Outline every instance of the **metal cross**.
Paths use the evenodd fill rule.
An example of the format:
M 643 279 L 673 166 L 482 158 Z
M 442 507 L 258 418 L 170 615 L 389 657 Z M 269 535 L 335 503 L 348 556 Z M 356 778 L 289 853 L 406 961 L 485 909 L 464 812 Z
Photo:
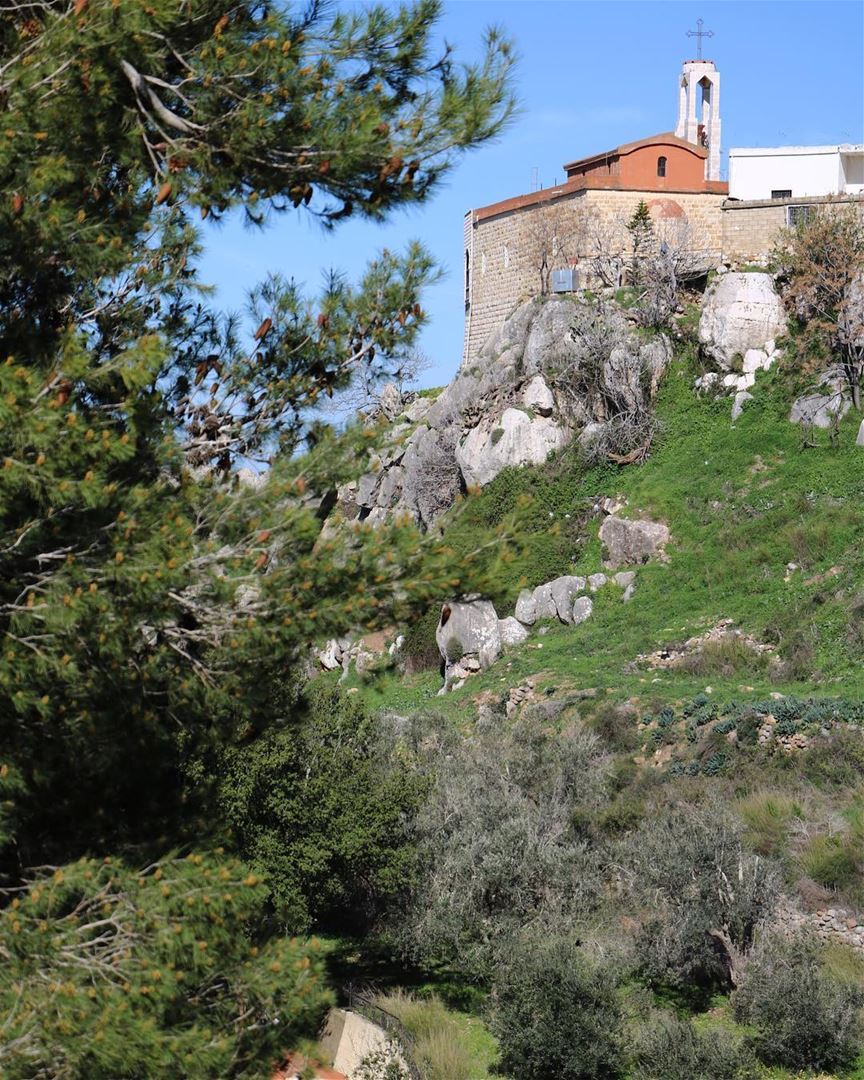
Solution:
M 702 60 L 702 37 L 714 37 L 714 31 L 703 31 L 703 21 L 700 17 L 697 21 L 697 31 L 687 31 L 687 37 L 697 37 L 697 59 Z

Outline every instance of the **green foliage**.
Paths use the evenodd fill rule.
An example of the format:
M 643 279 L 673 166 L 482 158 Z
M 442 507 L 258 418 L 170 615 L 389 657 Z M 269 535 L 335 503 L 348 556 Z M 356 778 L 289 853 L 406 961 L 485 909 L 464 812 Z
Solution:
M 335 687 L 312 684 L 306 701 L 294 707 L 287 692 L 277 689 L 272 702 L 273 715 L 265 718 L 265 732 L 249 743 L 227 750 L 217 768 L 220 810 L 242 855 L 266 875 L 277 917 L 290 933 L 305 930 L 310 924 L 363 927 L 387 900 L 405 888 L 413 875 L 414 849 L 411 842 L 411 824 L 425 791 L 427 782 L 396 756 L 381 732 L 381 721 Z
M 185 764 L 236 733 L 265 699 L 270 674 L 294 663 L 312 639 L 391 622 L 394 596 L 405 599 L 404 617 L 462 576 L 447 557 L 426 572 L 415 563 L 403 590 L 394 586 L 424 544 L 408 524 L 359 533 L 349 542 L 321 541 L 319 511 L 329 490 L 351 474 L 374 433 L 355 429 L 338 445 L 308 416 L 321 397 L 345 387 L 362 367 L 372 379 L 386 376 L 411 347 L 425 319 L 420 295 L 437 273 L 420 245 L 373 259 L 356 287 L 334 272 L 317 298 L 303 296 L 294 282 L 275 277 L 251 289 L 250 324 L 212 310 L 196 273 L 205 219 L 241 210 L 250 224 L 303 205 L 330 226 L 354 212 L 374 218 L 426 198 L 463 152 L 497 132 L 510 114 L 509 45 L 492 31 L 480 63 L 459 68 L 435 51 L 436 0 L 347 12 L 265 6 L 231 8 L 206 0 L 193 6 L 158 0 L 146 8 L 89 0 L 70 9 L 47 5 L 0 14 L 0 53 L 9 123 L 0 147 L 0 629 L 0 744 L 11 747 L 10 773 L 27 784 L 15 797 L 16 864 L 65 859 L 81 851 L 175 839 L 192 809 L 180 775 Z M 266 483 L 238 489 L 234 469 L 272 464 Z M 307 434 L 315 449 L 301 456 Z
M 744 798 L 736 807 L 736 811 L 747 827 L 746 840 L 749 846 L 759 854 L 770 855 L 779 854 L 783 849 L 788 832 L 794 819 L 801 816 L 803 810 L 796 801 L 780 792 L 757 792 Z
M 640 966 L 646 980 L 654 984 L 690 987 L 730 984 L 741 957 L 752 947 L 756 927 L 773 909 L 779 890 L 779 875 L 767 860 L 745 852 L 738 824 L 718 806 L 707 808 L 674 809 L 643 823 L 620 843 L 620 858 L 624 866 L 632 897 L 646 906 L 637 944 Z
M 0 1014 L 4 1019 L 0 1072 L 10 1080 L 25 1080 L 36 1075 L 64 1076 L 74 1080 L 113 1080 L 121 1076 L 144 1075 L 155 1078 L 260 1077 L 262 1061 L 272 1060 L 293 1036 L 314 1031 L 331 999 L 325 983 L 321 947 L 315 942 L 281 938 L 257 940 L 250 928 L 260 917 L 267 890 L 261 879 L 235 860 L 212 854 L 193 854 L 184 859 L 169 858 L 138 870 L 111 859 L 85 859 L 64 867 L 43 871 L 23 888 L 7 891 L 0 917 Z
M 623 1075 L 623 1063 L 620 1008 L 616 999 L 614 981 L 608 973 L 591 961 L 577 945 L 557 937 L 550 940 L 535 941 L 518 950 L 495 974 L 492 1025 L 501 1046 L 501 1066 L 508 1074 L 531 1080 L 547 1080 L 551 1075 L 566 1080 L 608 1080 Z
M 797 857 L 802 873 L 824 886 L 831 888 L 842 888 L 860 880 L 861 868 L 864 863 L 864 844 L 859 840 L 845 831 L 839 831 L 831 833 L 814 835 L 810 838 Z
M 632 1080 L 751 1080 L 757 1075 L 752 1057 L 736 1038 L 723 1029 L 699 1030 L 689 1021 L 664 1015 L 654 1017 L 637 1031 L 633 1040 L 632 1058 L 634 1063 L 629 1074 Z
M 764 941 L 747 966 L 745 979 L 732 998 L 736 1018 L 754 1027 L 757 1032 L 752 1041 L 758 1055 L 766 1064 L 826 1072 L 845 1068 L 853 1063 L 863 1044 L 858 1012 L 864 1001 L 864 988 L 835 980 L 821 967 L 815 943 L 804 937 L 789 939 L 775 936 Z
M 462 1044 L 461 1031 L 453 1016 L 436 996 L 421 999 L 400 990 L 374 996 L 374 1005 L 397 1018 L 411 1039 L 410 1054 L 425 1080 L 472 1080 L 474 1062 L 468 1048 Z
M 401 650 L 401 655 L 404 662 L 406 675 L 411 675 L 421 671 L 438 669 L 442 663 L 435 635 L 439 619 L 439 605 L 430 605 L 425 612 L 421 613 L 405 628 L 404 635 L 405 640 Z
M 487 975 L 511 948 L 512 940 L 526 923 L 554 927 L 584 913 L 596 904 L 600 888 L 599 866 L 578 828 L 579 815 L 604 805 L 608 764 L 594 734 L 577 729 L 561 734 L 544 732 L 527 722 L 505 729 L 482 728 L 457 744 L 441 740 L 429 764 L 436 780 L 417 823 L 420 872 L 398 927 L 405 949 L 428 963 L 451 963 L 468 973 Z

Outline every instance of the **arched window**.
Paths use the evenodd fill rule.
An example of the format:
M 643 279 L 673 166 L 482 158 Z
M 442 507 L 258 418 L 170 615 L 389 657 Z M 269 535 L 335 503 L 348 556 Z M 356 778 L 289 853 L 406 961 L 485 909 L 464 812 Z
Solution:
M 468 251 L 466 249 L 465 256 L 465 302 L 466 308 L 470 303 L 470 290 L 471 286 L 470 279 L 470 256 Z
M 659 156 L 657 162 L 657 177 L 666 177 L 666 172 L 667 158 L 664 156 Z

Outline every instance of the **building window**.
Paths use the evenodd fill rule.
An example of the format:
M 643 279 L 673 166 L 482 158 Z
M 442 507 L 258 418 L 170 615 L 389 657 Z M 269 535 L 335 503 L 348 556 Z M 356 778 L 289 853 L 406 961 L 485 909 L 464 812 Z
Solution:
M 792 197 L 792 193 L 791 189 L 773 189 L 771 192 L 771 199 L 783 199 Z
M 788 227 L 795 227 L 805 225 L 811 220 L 814 211 L 814 207 L 809 205 L 786 206 L 786 223 Z
M 465 256 L 465 303 L 466 309 L 470 304 L 470 256 L 468 251 L 466 249 Z
M 510 260 L 510 255 L 508 246 L 504 244 L 503 249 L 503 265 L 505 269 L 509 268 Z
M 665 177 L 666 175 L 667 158 L 664 156 L 659 156 L 657 163 L 657 177 Z

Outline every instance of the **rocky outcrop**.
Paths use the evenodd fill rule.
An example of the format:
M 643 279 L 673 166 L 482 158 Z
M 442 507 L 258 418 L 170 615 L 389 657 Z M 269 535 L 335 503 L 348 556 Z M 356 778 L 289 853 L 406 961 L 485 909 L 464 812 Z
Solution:
M 461 444 L 456 446 L 455 457 L 466 486 L 483 486 L 496 477 L 504 468 L 544 463 L 552 452 L 562 448 L 571 438 L 567 428 L 547 415 L 530 416 L 527 412 L 516 408 L 506 408 L 499 418 L 485 419 L 470 431 Z
M 671 539 L 668 527 L 662 523 L 644 520 L 629 520 L 612 515 L 606 518 L 600 527 L 599 535 L 604 548 L 604 565 L 609 569 L 644 563 L 650 559 L 664 556 L 664 545 Z
M 715 279 L 706 291 L 699 323 L 699 339 L 703 354 L 726 371 L 733 366 L 736 357 L 744 357 L 749 350 L 763 350 L 766 343 L 782 335 L 786 327 L 786 316 L 782 301 L 775 289 L 773 280 L 770 274 L 737 272 L 724 274 Z
M 443 604 L 436 633 L 436 642 L 444 664 L 446 690 L 470 674 L 487 668 L 501 656 L 502 643 L 499 620 L 493 604 L 489 600 L 475 599 Z
M 672 354 L 671 343 L 663 336 L 647 341 L 639 337 L 618 310 L 553 296 L 528 301 L 520 305 L 486 343 L 475 363 L 461 368 L 454 379 L 436 398 L 401 393 L 393 385 L 382 389 L 375 417 L 387 423 L 386 448 L 372 457 L 368 473 L 339 492 L 338 521 L 378 521 L 397 512 L 407 512 L 426 527 L 450 507 L 459 493 L 468 487 L 486 485 L 505 468 L 541 464 L 576 437 L 586 446 L 605 446 L 614 417 L 644 416 Z

